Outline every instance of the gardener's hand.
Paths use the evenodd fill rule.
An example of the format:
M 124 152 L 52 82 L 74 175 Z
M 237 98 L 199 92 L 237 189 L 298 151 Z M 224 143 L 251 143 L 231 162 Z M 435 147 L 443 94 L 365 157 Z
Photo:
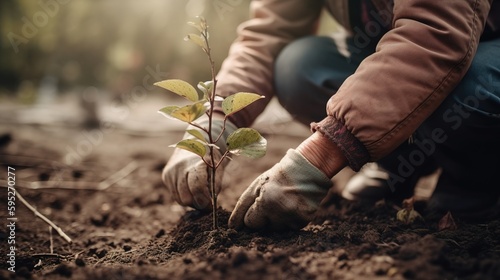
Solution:
M 332 185 L 330 178 L 341 170 L 348 162 L 338 147 L 327 139 L 321 133 L 317 132 L 303 142 L 296 150 L 290 149 L 282 160 L 257 178 L 246 190 L 239 199 L 229 220 L 229 227 L 237 229 L 247 226 L 252 229 L 268 229 L 273 230 L 300 229 L 311 221 L 322 200 Z
M 185 150 L 176 148 L 173 153 L 163 171 L 162 176 L 163 181 L 175 201 L 184 206 L 189 206 L 201 210 L 207 209 L 211 207 L 211 196 L 208 187 L 208 174 L 206 165 L 199 156 Z M 220 149 L 214 149 L 214 154 L 217 162 L 225 151 L 225 144 L 226 138 L 237 128 L 227 120 L 225 132 L 217 143 Z M 228 160 L 224 160 L 217 170 L 216 175 L 216 188 L 217 194 L 220 190 L 224 169 Z M 218 136 L 223 126 L 223 121 L 220 119 L 215 119 L 212 126 L 212 134 L 214 138 Z M 198 122 L 202 127 L 208 127 L 208 119 Z M 185 138 L 192 136 L 186 133 Z
M 257 178 L 241 196 L 229 220 L 230 227 L 238 229 L 244 226 L 254 229 L 269 229 L 273 230 L 300 229 L 311 221 L 322 200 L 332 185 L 331 180 L 325 174 L 310 163 L 297 151 L 290 149 L 282 160 Z

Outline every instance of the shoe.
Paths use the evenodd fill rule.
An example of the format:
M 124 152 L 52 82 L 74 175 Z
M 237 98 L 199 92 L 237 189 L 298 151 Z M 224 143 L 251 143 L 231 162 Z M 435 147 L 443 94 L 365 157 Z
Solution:
M 490 219 L 499 214 L 499 200 L 500 194 L 496 187 L 490 189 L 478 187 L 463 187 L 453 182 L 452 178 L 447 173 L 443 172 L 441 175 L 434 191 L 428 202 L 428 211 L 442 214 L 450 211 L 454 217 L 457 217 L 466 220 L 475 220 L 480 221 Z
M 342 191 L 341 196 L 348 200 L 364 200 L 377 201 L 385 198 L 390 191 L 387 181 L 389 179 L 389 175 L 387 171 L 379 166 L 377 163 L 368 163 L 350 179 Z
M 368 163 L 348 181 L 341 194 L 346 200 L 365 201 L 375 202 L 384 199 L 401 200 L 412 196 L 416 181 L 412 180 L 407 180 L 406 184 L 399 184 L 396 187 L 389 184 L 390 177 L 389 172 L 376 163 Z
M 384 199 L 397 203 L 399 203 L 408 198 L 413 196 L 415 187 L 419 179 L 423 176 L 429 175 L 436 170 L 437 166 L 432 160 L 427 163 L 414 170 L 412 175 L 406 178 L 401 177 L 391 178 L 390 172 L 377 163 L 368 163 L 356 174 L 349 180 L 341 194 L 345 199 L 352 200 L 370 201 L 375 202 Z

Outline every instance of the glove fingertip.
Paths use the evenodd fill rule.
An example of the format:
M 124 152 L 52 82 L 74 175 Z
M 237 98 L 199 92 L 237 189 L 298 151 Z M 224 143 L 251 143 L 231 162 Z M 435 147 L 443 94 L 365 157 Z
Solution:
M 238 202 L 229 219 L 229 220 L 228 224 L 230 228 L 237 229 L 241 229 L 247 225 L 246 220 L 248 215 L 247 213 L 249 209 L 252 204 L 249 205 L 247 201 L 247 203 L 239 203 L 242 201 Z M 253 203 L 253 200 L 250 202 Z
M 195 194 L 193 198 L 193 207 L 199 210 L 206 210 L 211 207 L 210 199 L 203 195 L 201 195 Z
M 228 223 L 228 226 L 233 229 L 242 229 L 245 225 L 245 218 L 248 210 L 254 202 L 255 198 L 251 197 L 245 195 L 246 191 L 240 198 L 237 203 L 233 211 L 230 216 Z
M 244 218 L 244 225 L 251 229 L 256 230 L 264 229 L 268 224 L 268 219 L 265 214 L 261 212 L 254 209 L 250 209 L 247 213 Z
M 233 212 L 230 217 L 228 221 L 228 226 L 229 228 L 237 230 L 241 230 L 243 228 L 244 224 L 243 218 L 242 217 L 238 217 L 240 216 L 234 212 Z

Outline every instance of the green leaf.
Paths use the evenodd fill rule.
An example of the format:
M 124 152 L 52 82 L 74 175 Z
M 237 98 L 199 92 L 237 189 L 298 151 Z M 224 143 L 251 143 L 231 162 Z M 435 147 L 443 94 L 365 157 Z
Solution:
M 180 120 L 184 122 L 189 123 L 199 118 L 205 113 L 207 109 L 202 102 L 198 102 L 193 104 L 181 107 L 175 106 L 168 106 L 163 108 L 159 110 L 159 114 L 160 113 L 169 118 L 172 118 Z
M 206 153 L 207 149 L 206 149 L 205 145 L 194 139 L 186 139 L 181 141 L 176 144 L 169 146 L 187 150 L 201 157 L 204 157 Z
M 254 93 L 240 92 L 229 96 L 222 102 L 222 107 L 223 111 L 227 116 L 235 113 L 236 112 L 241 110 L 252 103 L 265 97 Z
M 194 34 L 190 33 L 192 34 L 188 34 L 184 39 L 184 40 L 189 41 L 191 41 L 206 50 L 207 48 L 206 42 L 205 41 L 200 35 Z
M 188 129 L 190 130 L 186 130 L 186 132 L 193 136 L 201 141 L 206 143 L 207 141 L 203 135 L 199 130 L 195 129 Z
M 228 136 L 227 141 L 227 146 L 229 151 L 234 154 L 239 155 L 243 155 L 252 158 L 259 158 L 265 155 L 267 143 L 266 139 L 261 136 L 259 132 L 254 129 L 250 128 L 240 128 L 235 131 Z
M 199 101 L 200 99 L 198 93 L 194 87 L 188 83 L 182 80 L 176 79 L 171 79 L 155 83 L 154 85 L 158 86 L 173 92 L 193 102 Z
M 159 110 L 158 113 L 162 114 L 163 115 L 168 118 L 175 119 L 175 118 L 171 116 L 172 112 L 180 108 L 179 106 L 168 106 Z

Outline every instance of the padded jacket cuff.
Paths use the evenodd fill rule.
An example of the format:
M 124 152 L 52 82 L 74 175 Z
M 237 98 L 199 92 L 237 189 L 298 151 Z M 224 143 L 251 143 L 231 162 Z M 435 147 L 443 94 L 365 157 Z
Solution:
M 319 123 L 311 122 L 311 129 L 313 132 L 318 131 L 339 147 L 348 161 L 350 166 L 354 171 L 358 171 L 369 160 L 370 156 L 367 150 L 364 146 L 347 128 L 344 124 L 330 116 L 328 116 Z

